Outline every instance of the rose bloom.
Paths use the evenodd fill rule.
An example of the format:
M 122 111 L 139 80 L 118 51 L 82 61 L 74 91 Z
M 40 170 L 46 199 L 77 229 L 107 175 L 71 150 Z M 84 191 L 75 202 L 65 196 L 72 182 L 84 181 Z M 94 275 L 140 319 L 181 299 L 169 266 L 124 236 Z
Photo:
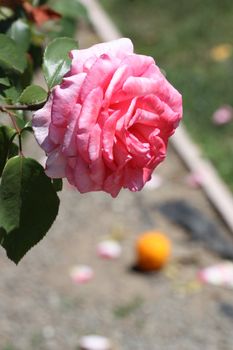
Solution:
M 95 45 L 87 49 L 71 51 L 70 55 L 72 62 L 70 71 L 66 74 L 61 83 L 53 89 L 45 106 L 34 114 L 33 121 L 33 128 L 38 142 L 47 155 L 46 174 L 52 178 L 65 178 L 82 193 L 93 191 L 105 191 L 115 197 L 123 187 L 135 192 L 142 189 L 145 183 L 151 179 L 151 175 L 156 166 L 165 158 L 168 139 L 174 132 L 182 116 L 182 99 L 180 94 L 165 78 L 156 65 L 152 57 L 135 54 L 133 50 L 133 44 L 129 39 L 123 38 L 118 40 Z

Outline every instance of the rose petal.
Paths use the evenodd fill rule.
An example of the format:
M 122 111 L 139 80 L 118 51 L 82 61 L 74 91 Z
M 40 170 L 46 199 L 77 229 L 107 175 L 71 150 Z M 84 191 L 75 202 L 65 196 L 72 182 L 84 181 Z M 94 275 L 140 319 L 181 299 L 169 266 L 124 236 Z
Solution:
M 119 258 L 122 252 L 122 250 L 121 246 L 117 241 L 113 240 L 108 240 L 100 242 L 97 246 L 97 253 L 100 257 L 108 259 L 114 259 Z
M 117 66 L 114 60 L 109 57 L 108 55 L 104 54 L 102 56 L 97 59 L 88 72 L 82 86 L 80 98 L 82 103 L 90 92 L 94 89 L 100 86 L 105 91 L 108 85 Z
M 217 125 L 221 125 L 229 123 L 233 118 L 233 109 L 232 107 L 228 105 L 225 105 L 221 107 L 214 112 L 212 118 L 213 123 Z
M 94 274 L 93 269 L 90 267 L 86 265 L 76 265 L 78 266 L 73 266 L 70 271 L 70 276 L 73 282 L 77 284 L 81 284 L 85 283 L 89 281 L 93 278 Z
M 111 350 L 112 348 L 112 346 L 110 342 L 107 338 L 97 335 L 89 335 L 81 338 L 79 344 L 80 350 Z
M 86 73 L 80 73 L 63 79 L 61 85 L 55 87 L 52 93 L 53 97 L 52 114 L 52 123 L 57 126 L 61 126 L 66 127 L 68 119 L 71 113 L 73 113 L 73 109 L 76 103 L 83 83 L 86 77 Z
M 51 110 L 53 101 L 51 96 L 45 105 L 44 106 L 44 107 L 35 112 L 33 116 L 32 125 L 33 129 L 36 139 L 39 144 L 46 152 L 50 152 L 55 146 L 53 142 L 50 140 L 48 136 L 49 132 L 49 128 L 51 120 Z
M 89 141 L 88 150 L 90 161 L 90 166 L 89 164 L 90 172 L 91 172 L 90 177 L 95 183 L 98 187 L 100 189 L 101 189 L 105 176 L 105 168 L 104 163 L 102 157 L 102 140 L 101 142 L 102 131 L 98 124 L 97 123 L 90 134 L 90 138 Z
M 66 164 L 66 159 L 62 153 L 60 147 L 58 147 L 58 148 L 49 153 L 46 164 L 46 169 L 45 171 L 47 175 L 48 176 L 52 178 L 62 178 L 66 176 L 65 170 Z
M 233 263 L 229 261 L 230 262 L 227 261 L 213 266 L 202 269 L 198 274 L 199 279 L 203 282 L 208 283 L 215 285 L 222 286 L 233 287 Z
M 115 40 L 105 43 L 97 44 L 87 49 L 81 50 L 72 50 L 70 54 L 72 60 L 72 64 L 71 69 L 69 74 L 72 75 L 81 72 L 83 68 L 84 63 L 90 58 L 94 56 L 95 58 L 99 57 L 103 54 L 107 54 L 117 58 L 121 59 L 125 57 L 129 54 L 133 53 L 133 45 L 130 39 L 124 38 L 120 38 L 122 39 Z

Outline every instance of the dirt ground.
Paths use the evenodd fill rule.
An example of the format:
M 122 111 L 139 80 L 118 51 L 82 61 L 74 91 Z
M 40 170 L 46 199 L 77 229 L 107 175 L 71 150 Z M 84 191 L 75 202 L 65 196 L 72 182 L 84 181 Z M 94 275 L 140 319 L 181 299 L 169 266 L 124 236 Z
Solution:
M 165 162 L 158 168 L 157 173 L 163 177 L 163 185 L 157 189 L 145 189 L 139 193 L 132 193 L 125 190 L 115 200 L 103 193 L 79 194 L 66 185 L 60 196 L 61 204 L 59 216 L 45 239 L 29 252 L 17 267 L 6 258 L 4 250 L 0 248 L 0 350 L 77 350 L 80 337 L 89 334 L 99 334 L 110 338 L 116 350 L 233 350 L 233 290 L 199 284 L 196 278 L 199 269 L 219 262 L 221 259 L 203 247 L 201 243 L 192 242 L 185 230 L 169 221 L 157 211 L 156 206 L 169 199 L 184 199 L 199 209 L 210 218 L 219 224 L 223 233 L 228 234 L 219 218 L 201 190 L 188 187 L 184 181 L 187 171 L 173 150 L 169 148 L 169 153 Z M 167 267 L 157 274 L 142 274 L 133 272 L 131 268 L 135 261 L 135 240 L 139 233 L 149 229 L 159 229 L 169 236 L 173 244 L 173 255 Z M 96 245 L 101 239 L 114 236 L 120 237 L 123 250 L 122 255 L 118 260 L 110 261 L 100 259 L 96 253 Z M 69 274 L 70 268 L 77 264 L 88 264 L 94 269 L 94 278 L 87 284 L 77 285 L 72 282 Z M 84 31 L 80 40 L 82 46 L 87 46 L 96 39 L 92 32 Z

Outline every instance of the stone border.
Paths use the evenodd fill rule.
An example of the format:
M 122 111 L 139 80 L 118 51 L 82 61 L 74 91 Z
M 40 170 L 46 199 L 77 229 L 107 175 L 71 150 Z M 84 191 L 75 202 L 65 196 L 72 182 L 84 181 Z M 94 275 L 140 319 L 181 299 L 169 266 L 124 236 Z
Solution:
M 197 145 L 194 144 L 188 134 L 183 125 L 181 125 L 171 139 L 172 144 L 180 157 L 191 171 L 200 175 L 202 187 L 208 197 L 220 214 L 232 233 L 233 233 L 233 196 L 225 184 L 220 178 L 216 170 L 210 162 L 202 157 L 201 152 Z M 97 33 L 103 41 L 109 41 L 123 37 L 97 0 L 81 0 L 86 7 L 89 15 L 90 20 L 94 27 Z

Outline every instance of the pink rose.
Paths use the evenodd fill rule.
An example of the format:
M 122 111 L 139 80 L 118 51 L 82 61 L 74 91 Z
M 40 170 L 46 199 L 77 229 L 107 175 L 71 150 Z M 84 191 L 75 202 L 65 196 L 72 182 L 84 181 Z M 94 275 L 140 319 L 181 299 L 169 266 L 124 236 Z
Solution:
M 63 79 L 62 83 L 53 89 L 48 101 L 43 108 L 35 113 L 33 120 L 33 127 L 37 141 L 47 154 L 46 173 L 52 178 L 65 178 L 82 193 L 103 190 L 115 197 L 123 187 L 138 192 L 150 178 L 155 167 L 165 158 L 168 139 L 177 127 L 182 116 L 182 98 L 178 91 L 170 85 L 154 62 L 153 58 L 133 53 L 133 45 L 129 39 L 124 38 L 114 41 L 95 45 L 86 50 L 73 50 L 70 54 L 72 61 L 71 69 Z

